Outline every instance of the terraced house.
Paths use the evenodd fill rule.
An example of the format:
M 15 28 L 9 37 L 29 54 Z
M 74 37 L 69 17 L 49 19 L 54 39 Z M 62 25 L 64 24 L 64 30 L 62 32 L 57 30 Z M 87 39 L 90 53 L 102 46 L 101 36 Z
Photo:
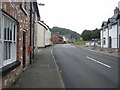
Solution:
M 32 62 L 34 55 L 36 44 L 35 45 L 36 37 L 37 21 L 40 20 L 40 17 L 37 5 L 37 2 L 28 2 L 28 0 L 20 0 L 16 2 L 13 0 L 7 0 L 7 2 L 3 2 L 4 0 L 0 3 L 1 4 L 0 7 L 0 68 L 1 68 L 0 72 L 2 76 L 1 75 L 0 80 L 2 80 L 1 85 L 2 83 L 2 88 L 5 88 L 10 86 L 17 78 L 27 67 Z
M 112 51 L 117 50 L 117 52 L 120 48 L 120 8 L 116 7 L 114 11 L 114 15 L 106 21 L 103 22 L 101 28 L 102 26 L 101 33 L 101 47 L 107 49 L 111 49 Z

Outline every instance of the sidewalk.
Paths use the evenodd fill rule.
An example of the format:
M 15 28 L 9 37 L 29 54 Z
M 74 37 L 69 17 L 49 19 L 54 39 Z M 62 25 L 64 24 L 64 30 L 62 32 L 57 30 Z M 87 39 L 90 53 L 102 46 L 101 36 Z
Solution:
M 100 50 L 100 48 L 99 47 L 95 47 L 94 49 L 94 47 L 90 47 L 89 45 L 89 47 L 85 47 L 85 45 L 81 45 L 78 47 L 86 49 L 96 52 L 97 52 L 108 55 L 116 57 L 120 57 L 120 52 L 116 51 L 114 52 L 110 52 L 107 50 Z
M 62 80 L 62 79 L 58 70 L 52 54 L 52 47 L 46 47 L 48 48 L 43 48 L 38 50 L 38 52 L 35 56 L 35 58 L 33 62 L 28 68 L 22 75 L 17 82 L 10 87 L 11 88 L 64 88 L 64 86 Z

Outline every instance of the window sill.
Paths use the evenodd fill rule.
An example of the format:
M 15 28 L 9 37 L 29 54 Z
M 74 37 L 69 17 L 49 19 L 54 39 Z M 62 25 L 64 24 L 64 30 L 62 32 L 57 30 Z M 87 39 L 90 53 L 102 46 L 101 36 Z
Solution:
M 14 69 L 19 66 L 20 66 L 20 62 L 18 61 L 16 61 L 8 65 L 3 67 L 1 71 L 0 69 L 0 73 L 2 73 L 2 77 L 3 77 L 13 70 Z

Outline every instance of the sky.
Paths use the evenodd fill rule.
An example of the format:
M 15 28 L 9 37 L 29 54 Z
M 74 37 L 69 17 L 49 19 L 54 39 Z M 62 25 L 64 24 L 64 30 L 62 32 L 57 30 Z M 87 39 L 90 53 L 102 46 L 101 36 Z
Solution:
M 119 6 L 118 5 L 119 0 L 37 0 L 38 3 L 43 3 L 46 5 L 42 6 L 38 6 L 41 18 L 42 22 L 43 21 L 51 28 L 55 26 L 69 29 L 73 31 L 75 31 L 79 33 L 80 35 L 85 29 L 89 30 L 92 30 L 96 28 L 101 28 L 101 25 L 103 21 L 107 21 L 108 19 L 109 18 L 113 16 L 115 7 Z

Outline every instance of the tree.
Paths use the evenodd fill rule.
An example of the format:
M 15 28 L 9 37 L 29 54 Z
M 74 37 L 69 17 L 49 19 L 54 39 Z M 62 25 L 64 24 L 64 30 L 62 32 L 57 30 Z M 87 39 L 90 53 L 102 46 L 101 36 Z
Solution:
M 83 40 L 88 41 L 93 39 L 97 39 L 95 38 L 100 39 L 100 29 L 97 29 L 97 28 L 93 30 L 84 30 L 81 35 L 81 38 L 82 36 Z
M 99 40 L 100 36 L 100 30 L 96 28 L 96 29 L 92 31 L 92 35 L 91 38 L 93 39 L 98 38 Z
M 84 41 L 88 41 L 91 40 L 91 35 L 92 35 L 90 30 L 84 30 L 81 35 L 81 37 L 82 37 Z

